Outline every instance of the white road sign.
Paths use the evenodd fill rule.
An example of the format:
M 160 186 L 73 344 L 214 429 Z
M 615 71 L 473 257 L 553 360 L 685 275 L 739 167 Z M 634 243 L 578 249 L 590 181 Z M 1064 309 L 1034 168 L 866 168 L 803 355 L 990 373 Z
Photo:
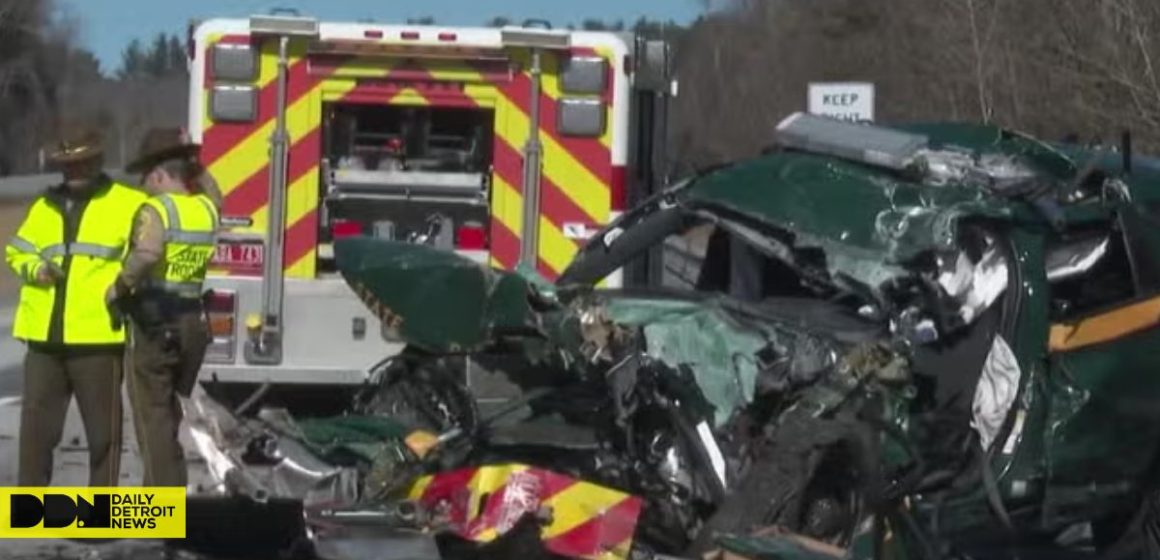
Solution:
M 875 86 L 871 83 L 858 82 L 828 83 L 809 83 L 808 106 L 808 111 L 814 114 L 847 120 L 863 120 L 870 121 L 874 120 L 875 98 Z

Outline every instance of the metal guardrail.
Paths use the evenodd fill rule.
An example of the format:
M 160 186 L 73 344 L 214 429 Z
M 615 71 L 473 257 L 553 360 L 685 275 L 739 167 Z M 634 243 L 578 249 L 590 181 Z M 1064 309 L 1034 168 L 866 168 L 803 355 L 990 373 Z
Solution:
M 0 201 L 15 201 L 26 200 L 34 197 L 46 188 L 61 181 L 61 175 L 57 173 L 26 175 L 0 177 Z M 115 179 L 133 184 L 136 180 L 117 170 L 109 170 L 105 172 Z
M 0 177 L 0 201 L 17 201 L 32 198 L 46 187 L 60 180 L 60 174 L 42 174 L 40 175 L 31 175 Z

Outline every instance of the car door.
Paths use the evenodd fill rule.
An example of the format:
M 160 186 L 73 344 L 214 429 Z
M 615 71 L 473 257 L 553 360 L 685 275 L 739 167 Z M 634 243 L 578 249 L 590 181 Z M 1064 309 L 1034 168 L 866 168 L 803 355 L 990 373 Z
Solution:
M 1045 256 L 1051 302 L 1047 386 L 1049 409 L 1046 438 L 1048 481 L 1047 510 L 1066 517 L 1075 512 L 1093 512 L 1130 501 L 1139 480 L 1151 466 L 1160 447 L 1160 284 L 1157 280 L 1160 245 L 1159 227 L 1138 208 L 1125 205 L 1108 217 L 1051 237 Z

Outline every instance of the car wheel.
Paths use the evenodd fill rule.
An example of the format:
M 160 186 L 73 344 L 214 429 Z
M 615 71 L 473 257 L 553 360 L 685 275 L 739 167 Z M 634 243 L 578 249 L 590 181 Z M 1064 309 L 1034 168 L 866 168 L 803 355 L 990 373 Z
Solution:
M 837 446 L 828 450 L 806 485 L 793 517 L 767 519 L 769 525 L 781 525 L 795 528 L 805 535 L 836 546 L 847 546 L 853 538 L 864 509 L 864 504 L 859 475 L 852 466 L 856 464 L 846 446 Z

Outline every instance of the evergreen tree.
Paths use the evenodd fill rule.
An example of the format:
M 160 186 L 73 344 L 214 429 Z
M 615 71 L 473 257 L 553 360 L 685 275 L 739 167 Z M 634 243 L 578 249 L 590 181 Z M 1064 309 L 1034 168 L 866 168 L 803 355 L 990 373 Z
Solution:
M 145 74 L 150 77 L 157 78 L 167 75 L 169 68 L 169 58 L 168 54 L 169 44 L 166 34 L 160 32 L 154 39 L 149 49 L 145 55 Z
M 129 79 L 140 76 L 144 71 L 146 64 L 146 56 L 139 39 L 133 39 L 126 48 L 122 51 L 121 58 L 121 67 L 118 73 L 118 77 L 122 79 Z
M 595 19 L 586 19 L 581 22 L 580 29 L 587 31 L 604 31 L 608 30 L 608 26 L 603 20 Z
M 172 35 L 169 40 L 168 55 L 168 69 L 171 74 L 184 74 L 188 72 L 187 58 L 188 54 L 184 45 L 177 35 Z
M 150 78 L 155 79 L 176 75 L 183 75 L 187 73 L 187 54 L 179 36 L 161 33 L 154 37 L 147 48 L 137 39 L 132 40 L 122 52 L 121 63 L 117 76 L 122 80 Z

